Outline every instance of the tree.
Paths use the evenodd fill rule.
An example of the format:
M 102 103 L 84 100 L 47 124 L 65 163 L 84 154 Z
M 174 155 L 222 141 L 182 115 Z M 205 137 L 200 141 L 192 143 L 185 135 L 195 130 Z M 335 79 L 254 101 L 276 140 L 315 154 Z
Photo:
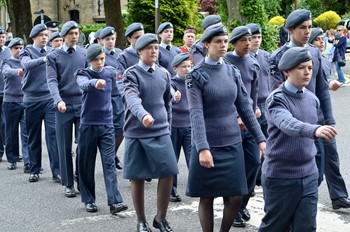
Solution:
M 6 0 L 7 9 L 9 14 L 10 19 L 12 28 L 12 32 L 14 36 L 15 37 L 19 37 L 23 38 L 26 43 L 28 43 L 32 40 L 29 37 L 30 32 L 32 27 L 32 16 L 31 9 L 30 0 Z M 19 17 L 18 12 L 20 12 L 20 16 Z
M 104 0 L 104 7 L 105 11 L 106 25 L 109 26 L 113 26 L 116 30 L 117 35 L 116 46 L 119 48 L 124 48 L 127 41 L 124 35 L 124 27 L 121 9 L 121 4 L 120 0 Z

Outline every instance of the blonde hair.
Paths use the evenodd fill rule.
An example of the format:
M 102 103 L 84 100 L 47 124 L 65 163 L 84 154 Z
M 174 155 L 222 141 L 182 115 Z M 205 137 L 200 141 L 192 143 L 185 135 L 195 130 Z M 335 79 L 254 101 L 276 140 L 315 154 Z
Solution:
M 336 30 L 334 29 L 330 29 L 329 31 L 328 29 L 328 34 L 333 35 L 331 36 L 335 36 L 336 32 Z
M 345 27 L 342 25 L 338 25 L 337 28 L 339 30 L 343 30 L 343 32 L 346 32 Z

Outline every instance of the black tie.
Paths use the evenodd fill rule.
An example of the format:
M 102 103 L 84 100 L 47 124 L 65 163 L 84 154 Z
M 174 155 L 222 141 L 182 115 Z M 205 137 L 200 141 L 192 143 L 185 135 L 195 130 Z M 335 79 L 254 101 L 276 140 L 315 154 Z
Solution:
M 116 52 L 112 51 L 111 50 L 110 55 L 114 55 L 115 53 Z
M 45 53 L 46 52 L 44 48 L 43 47 L 40 51 L 40 53 Z
M 169 45 L 167 45 L 166 48 L 169 52 L 171 48 L 171 46 Z
M 298 90 L 297 92 L 298 94 L 303 93 L 303 90 Z
M 70 54 L 76 51 L 74 49 L 73 47 L 69 47 L 67 50 L 68 53 Z
M 256 53 L 255 53 L 254 56 L 256 59 L 258 54 Z
M 149 68 L 148 71 L 149 73 L 153 73 L 154 72 L 153 68 Z

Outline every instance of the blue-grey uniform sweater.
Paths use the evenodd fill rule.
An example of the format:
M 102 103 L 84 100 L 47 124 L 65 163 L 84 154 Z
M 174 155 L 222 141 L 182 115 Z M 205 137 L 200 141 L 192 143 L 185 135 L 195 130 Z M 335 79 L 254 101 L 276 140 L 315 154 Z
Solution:
M 121 78 L 121 76 L 124 74 L 125 70 L 138 62 L 140 58 L 136 51 L 133 48 L 129 47 L 125 49 L 118 55 L 117 59 L 117 63 L 118 67 L 117 66 L 118 72 L 118 78 L 122 79 Z
M 20 52 L 21 62 L 22 66 L 24 70 L 24 73 L 22 89 L 24 94 L 23 102 L 38 102 L 52 99 L 50 92 L 48 88 L 46 76 L 46 64 L 43 60 L 45 53 L 41 53 L 35 49 L 32 45 L 28 45 Z M 47 55 L 53 49 L 46 46 Z
M 312 78 L 309 84 L 306 88 L 316 95 L 320 102 L 321 109 L 326 125 L 335 125 L 335 122 L 332 111 L 332 108 L 328 85 L 327 78 L 322 70 L 322 56 L 319 49 L 310 44 L 306 45 L 310 52 L 312 56 L 313 66 Z M 278 64 L 282 56 L 290 47 L 289 43 L 287 43 L 271 54 L 269 62 L 270 68 L 270 74 L 269 85 L 271 91 L 279 87 L 285 80 L 283 73 L 278 69 Z M 320 113 L 319 117 L 321 120 L 322 116 Z
M 269 86 L 269 59 L 270 55 L 271 54 L 266 51 L 259 49 L 258 52 L 256 59 L 257 59 L 260 66 L 259 78 L 258 97 L 258 101 L 257 99 L 258 104 L 264 104 L 266 100 L 266 99 L 270 93 Z
M 114 52 L 116 52 L 112 55 L 109 50 L 106 49 L 106 53 L 105 64 L 107 66 L 111 66 L 115 68 L 117 68 L 117 58 L 122 51 L 121 49 L 115 47 Z M 117 81 L 117 75 L 115 75 L 115 81 L 112 82 L 113 87 L 112 90 L 112 96 L 116 96 L 120 95 L 123 91 L 124 86 L 120 78 L 118 82 Z M 117 70 L 114 71 L 117 73 Z
M 194 66 L 200 63 L 205 57 L 205 53 L 203 49 L 203 43 L 199 40 L 197 40 L 193 45 L 190 50 L 190 52 L 192 56 L 192 62 Z
M 178 54 L 182 52 L 181 51 L 177 46 L 172 45 L 170 51 L 169 51 L 165 48 L 161 46 L 159 46 L 159 54 L 158 61 L 161 66 L 168 70 L 168 71 L 172 76 L 176 75 L 176 73 L 171 65 L 172 62 L 174 57 Z
M 82 101 L 81 118 L 81 124 L 92 125 L 113 125 L 113 120 L 111 98 L 112 84 L 115 80 L 116 72 L 115 68 L 110 66 L 106 66 L 101 72 L 97 72 L 90 69 L 91 68 L 80 69 L 75 73 L 76 80 L 79 86 L 83 91 Z M 106 86 L 100 90 L 95 87 L 96 83 L 98 79 L 102 79 L 106 81 Z
M 233 52 L 230 52 L 225 55 L 224 60 L 229 63 L 234 65 L 235 66 L 239 69 L 241 76 L 241 78 L 245 86 L 249 96 L 251 100 L 251 105 L 254 112 L 255 112 L 257 106 L 258 88 L 258 84 L 260 68 L 259 64 L 256 59 L 249 55 L 242 57 L 233 54 Z
M 190 121 L 189 110 L 187 94 L 186 87 L 185 78 L 180 77 L 176 74 L 171 80 L 171 84 L 174 89 L 179 91 L 181 94 L 181 98 L 179 102 L 172 102 L 172 127 L 179 128 L 185 128 L 190 127 Z
M 305 177 L 313 174 L 318 171 L 315 160 L 315 156 L 317 152 L 314 142 L 315 137 L 314 134 L 319 125 L 316 125 L 318 118 L 317 114 L 319 106 L 319 102 L 316 96 L 310 91 L 306 89 L 303 93 L 293 93 L 287 90 L 284 84 L 268 96 L 266 103 L 266 116 L 268 124 L 268 132 L 269 136 L 267 140 L 265 160 L 262 167 L 262 171 L 267 177 L 276 178 L 284 178 L 288 179 Z
M 124 136 L 130 138 L 147 138 L 156 137 L 168 134 L 170 134 L 171 110 L 171 94 L 170 89 L 171 87 L 170 82 L 171 76 L 169 72 L 161 66 L 157 65 L 153 73 L 147 72 L 137 64 L 132 66 L 125 71 L 123 78 L 125 88 L 124 93 L 124 100 L 126 109 L 125 113 Z M 143 126 L 142 121 L 143 117 L 149 113 L 155 120 L 153 125 L 149 128 Z
M 242 81 L 240 73 L 238 69 L 232 65 L 224 63 L 219 65 L 212 65 L 208 64 L 203 60 L 187 74 L 186 78 L 187 82 L 187 94 L 189 105 L 193 144 L 198 152 L 203 149 L 210 149 L 210 147 L 222 147 L 238 143 L 242 141 L 241 137 L 241 133 L 235 116 L 238 112 L 246 126 L 256 141 L 258 143 L 265 140 L 265 138 L 261 131 L 260 127 L 255 116 L 255 112 L 252 109 L 246 89 Z
M 61 101 L 63 101 L 67 104 L 81 104 L 82 100 L 82 91 L 78 85 L 75 78 L 74 73 L 79 69 L 88 67 L 88 64 L 86 60 L 86 49 L 77 46 L 76 51 L 70 54 L 66 52 L 62 49 L 56 49 L 50 53 L 47 57 L 47 81 L 55 106 Z
M 22 88 L 22 78 L 18 74 L 19 69 L 22 69 L 22 66 L 20 60 L 13 57 L 9 58 L 2 61 L 1 70 L 2 75 L 3 73 L 4 81 L 4 96 L 3 101 L 6 102 L 23 102 L 23 92 L 21 88 Z
M 0 63 L 3 60 L 8 59 L 12 56 L 11 52 L 9 48 L 5 46 L 1 46 L 2 52 L 0 52 Z M 3 95 L 4 93 L 4 82 L 3 75 L 0 71 L 0 95 Z

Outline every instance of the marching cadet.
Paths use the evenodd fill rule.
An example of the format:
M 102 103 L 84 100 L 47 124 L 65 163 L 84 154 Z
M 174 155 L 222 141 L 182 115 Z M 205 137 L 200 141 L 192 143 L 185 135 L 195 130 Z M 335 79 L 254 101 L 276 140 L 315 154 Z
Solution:
M 75 197 L 76 193 L 74 187 L 73 172 L 72 149 L 72 137 L 73 123 L 75 128 L 75 137 L 79 145 L 79 135 L 80 119 L 82 99 L 82 91 L 79 87 L 74 77 L 74 73 L 80 68 L 84 68 L 88 66 L 86 59 L 86 50 L 76 45 L 79 34 L 79 27 L 77 23 L 73 21 L 67 21 L 62 27 L 61 35 L 64 39 L 64 43 L 61 49 L 54 49 L 47 57 L 46 74 L 47 72 L 47 81 L 53 102 L 56 109 L 55 115 L 56 119 L 56 131 L 60 162 L 62 185 L 65 186 L 65 197 Z M 77 150 L 77 158 L 79 155 L 79 150 Z
M 113 121 L 113 110 L 111 96 L 113 90 L 113 86 L 112 82 L 115 82 L 117 73 L 114 67 L 108 66 L 105 67 L 105 50 L 100 44 L 92 44 L 87 50 L 86 60 L 92 65 L 88 68 L 78 70 L 75 75 L 79 86 L 83 91 L 81 115 L 80 136 L 78 146 L 79 154 L 78 158 L 80 186 L 82 202 L 85 203 L 86 212 L 95 212 L 98 210 L 95 202 L 96 197 L 95 192 L 95 182 L 94 178 L 96 157 L 98 148 L 100 152 L 102 163 L 108 203 L 112 215 L 128 209 L 127 205 L 123 204 L 123 200 L 117 186 L 117 178 L 115 164 L 114 160 L 115 156 L 115 139 Z
M 121 78 L 125 70 L 133 65 L 135 65 L 139 60 L 139 55 L 135 49 L 135 45 L 139 37 L 141 37 L 144 33 L 144 28 L 142 23 L 136 23 L 138 22 L 134 23 L 133 23 L 128 26 L 125 32 L 125 36 L 130 44 L 130 46 L 122 51 L 119 55 L 117 59 L 118 67 L 118 79 L 122 79 Z
M 1 71 L 4 78 L 4 93 L 3 112 L 5 124 L 5 147 L 9 170 L 13 170 L 17 168 L 16 162 L 18 162 L 20 157 L 19 132 L 19 124 L 21 128 L 21 133 L 22 155 L 24 163 L 24 172 L 28 174 L 29 168 L 28 145 L 28 139 L 25 121 L 24 108 L 23 103 L 22 78 L 24 74 L 19 55 L 24 46 L 24 41 L 20 38 L 13 38 L 8 45 L 11 51 L 12 55 L 9 59 L 2 60 Z
M 292 47 L 297 47 L 306 46 L 312 55 L 313 64 L 312 69 L 313 69 L 311 81 L 306 87 L 317 96 L 320 102 L 321 111 L 323 115 L 319 115 L 320 123 L 323 125 L 335 125 L 335 121 L 332 112 L 332 108 L 328 85 L 326 78 L 322 69 L 322 55 L 319 49 L 309 44 L 308 41 L 311 34 L 312 20 L 310 10 L 299 9 L 293 11 L 287 18 L 285 24 L 290 33 L 291 41 L 278 49 L 271 55 L 269 63 L 270 63 L 270 77 L 269 81 L 271 90 L 275 89 L 284 82 L 284 77 L 282 73 L 278 68 L 278 64 L 281 57 L 286 51 Z M 336 146 L 336 139 L 327 142 L 319 139 L 315 141 L 318 148 L 318 163 L 319 167 L 324 163 L 329 168 L 325 168 L 325 175 L 329 189 L 330 197 L 332 201 L 332 206 L 334 209 L 345 208 L 350 208 L 350 201 L 343 177 L 341 175 L 339 169 L 339 159 Z M 323 173 L 319 173 L 319 185 L 321 182 L 323 177 Z M 321 160 L 325 158 L 325 162 Z
M 204 59 L 205 55 L 205 53 L 203 50 L 203 44 L 200 39 L 196 41 L 191 48 L 192 61 L 193 65 L 194 66 Z M 204 29 L 204 30 L 208 27 L 215 24 L 221 24 L 222 21 L 220 16 L 218 15 L 210 15 L 206 17 L 205 17 L 202 22 L 202 26 Z
M 169 22 L 164 22 L 158 27 L 157 32 L 157 33 L 161 39 L 160 45 L 159 48 L 159 56 L 158 60 L 160 65 L 168 70 L 173 77 L 176 74 L 172 68 L 171 63 L 175 55 L 176 55 L 182 52 L 181 51 L 177 46 L 171 44 L 173 37 L 174 33 L 173 24 Z
M 61 48 L 61 47 L 63 43 L 63 39 L 60 34 L 60 32 L 53 32 L 49 37 L 49 45 L 53 48 Z
M 122 169 L 122 165 L 117 155 L 117 151 L 119 147 L 123 140 L 124 111 L 124 105 L 121 96 L 124 87 L 122 81 L 118 79 L 116 74 L 115 79 L 112 83 L 113 86 L 112 93 L 113 121 L 115 129 L 115 161 L 116 165 L 115 165 L 117 169 Z M 101 30 L 100 36 L 99 36 L 104 46 L 105 50 L 105 62 L 106 66 L 111 66 L 117 69 L 117 59 L 118 55 L 123 51 L 119 48 L 115 48 L 116 38 L 116 33 L 113 27 L 108 26 Z
M 24 72 L 22 88 L 24 94 L 23 99 L 25 110 L 25 114 L 28 137 L 28 146 L 30 165 L 30 171 L 29 182 L 35 182 L 39 181 L 39 176 L 42 166 L 42 152 L 41 145 L 42 141 L 41 137 L 42 131 L 42 120 L 44 120 L 45 128 L 45 136 L 48 152 L 50 162 L 50 166 L 54 181 L 61 182 L 60 172 L 60 168 L 58 151 L 55 124 L 55 114 L 54 103 L 48 87 L 46 76 L 46 69 L 47 55 L 51 52 L 52 48 L 46 46 L 48 37 L 47 27 L 43 24 L 37 24 L 32 29 L 29 36 L 34 41 L 33 45 L 28 45 L 20 52 L 21 62 Z
M 233 52 L 228 52 L 225 56 L 225 61 L 236 66 L 240 71 L 243 83 L 247 91 L 247 94 L 250 100 L 250 104 L 258 119 L 261 115 L 261 111 L 257 108 L 258 86 L 260 67 L 256 59 L 255 59 L 249 54 L 251 45 L 251 30 L 246 26 L 238 26 L 232 32 L 229 41 L 235 48 Z M 242 218 L 247 221 L 250 220 L 250 214 L 246 207 L 255 186 L 257 176 L 260 169 L 260 154 L 259 147 L 250 131 L 248 131 L 239 115 L 237 115 L 237 120 L 241 130 L 242 144 L 244 153 L 245 165 L 245 170 L 248 188 L 248 194 L 243 197 L 241 209 L 234 221 L 232 226 L 239 227 L 245 227 L 245 223 Z
M 131 189 L 133 202 L 137 217 L 137 231 L 142 232 L 151 231 L 147 222 L 144 207 L 144 187 L 145 179 L 159 179 L 157 190 L 157 212 L 153 222 L 153 226 L 163 232 L 167 231 L 171 232 L 173 231 L 166 219 L 167 211 L 172 185 L 173 175 L 178 174 L 178 169 L 170 135 L 171 109 L 171 85 L 170 81 L 171 75 L 166 69 L 156 64 L 159 46 L 157 36 L 154 34 L 147 33 L 140 37 L 136 43 L 135 48 L 140 56 L 139 62 L 125 71 L 123 78 L 125 89 L 124 95 L 125 101 L 125 123 L 124 127 L 125 145 L 125 153 L 123 163 L 123 178 L 131 180 Z
M 5 59 L 7 59 L 11 57 L 11 53 L 9 49 L 5 46 L 6 40 L 6 30 L 2 27 L 0 27 L 0 62 Z M 1 163 L 4 152 L 4 143 L 5 131 L 3 130 L 4 126 L 3 128 L 4 119 L 2 118 L 2 114 L 0 112 L 0 160 Z M 4 91 L 4 82 L 3 77 L 1 71 L 0 74 L 0 111 L 1 112 L 2 111 L 2 107 Z

